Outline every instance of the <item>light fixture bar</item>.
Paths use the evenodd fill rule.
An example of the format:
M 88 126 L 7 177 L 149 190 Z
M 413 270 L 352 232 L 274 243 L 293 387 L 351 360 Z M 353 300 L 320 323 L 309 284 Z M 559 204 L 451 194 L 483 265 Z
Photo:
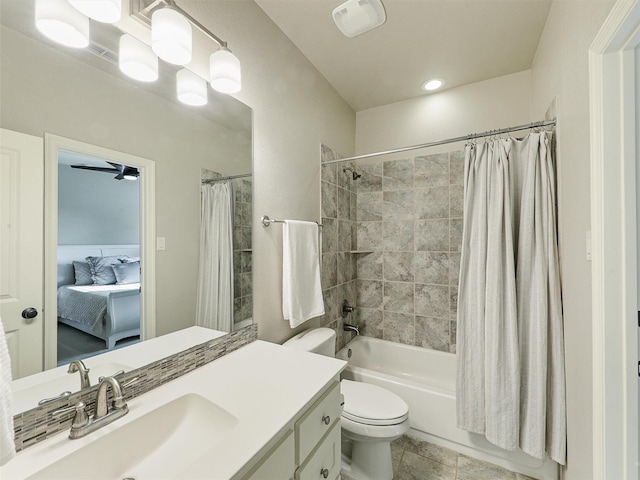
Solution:
M 174 0 L 164 0 L 164 3 L 168 6 L 174 9 L 180 13 L 190 22 L 206 35 L 216 42 L 220 47 L 227 48 L 227 42 L 226 42 L 214 34 L 204 26 L 198 21 L 176 4 Z

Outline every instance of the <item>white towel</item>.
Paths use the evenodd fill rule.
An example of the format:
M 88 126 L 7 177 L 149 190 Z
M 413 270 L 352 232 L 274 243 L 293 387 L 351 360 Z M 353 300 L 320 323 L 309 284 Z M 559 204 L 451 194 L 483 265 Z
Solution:
M 315 222 L 308 222 L 289 220 L 285 220 L 283 230 L 283 313 L 285 320 L 289 320 L 292 329 L 312 318 L 325 314 L 320 277 L 318 226 Z
M 6 342 L 4 328 L 0 317 L 0 465 L 3 465 L 11 459 L 15 454 L 14 434 L 12 410 L 11 406 L 12 400 L 12 388 L 11 365 L 10 358 Z

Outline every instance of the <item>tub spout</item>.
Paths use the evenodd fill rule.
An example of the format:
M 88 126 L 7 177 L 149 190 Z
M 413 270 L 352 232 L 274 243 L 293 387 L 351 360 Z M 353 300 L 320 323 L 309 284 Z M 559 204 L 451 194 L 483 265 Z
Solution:
M 357 336 L 360 335 L 359 328 L 358 326 L 345 323 L 343 323 L 343 330 L 346 331 L 351 331 L 355 332 Z

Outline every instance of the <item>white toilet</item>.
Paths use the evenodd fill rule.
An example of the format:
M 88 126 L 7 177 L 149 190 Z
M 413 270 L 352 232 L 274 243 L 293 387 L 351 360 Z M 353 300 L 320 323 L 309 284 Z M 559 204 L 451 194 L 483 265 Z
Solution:
M 356 480 L 391 480 L 393 476 L 390 444 L 409 430 L 408 406 L 400 397 L 381 387 L 368 383 L 341 380 L 341 392 L 344 398 L 344 403 L 341 421 L 343 455 L 341 472 Z M 284 343 L 285 346 L 333 357 L 335 353 L 336 332 L 329 328 L 317 328 L 304 331 Z

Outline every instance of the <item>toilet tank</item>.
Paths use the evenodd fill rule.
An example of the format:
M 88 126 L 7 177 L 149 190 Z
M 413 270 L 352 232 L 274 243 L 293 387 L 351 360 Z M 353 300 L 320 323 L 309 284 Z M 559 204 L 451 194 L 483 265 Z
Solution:
M 304 331 L 293 337 L 284 343 L 284 346 L 319 354 L 331 357 L 335 357 L 336 333 L 333 329 L 327 328 L 317 328 Z

